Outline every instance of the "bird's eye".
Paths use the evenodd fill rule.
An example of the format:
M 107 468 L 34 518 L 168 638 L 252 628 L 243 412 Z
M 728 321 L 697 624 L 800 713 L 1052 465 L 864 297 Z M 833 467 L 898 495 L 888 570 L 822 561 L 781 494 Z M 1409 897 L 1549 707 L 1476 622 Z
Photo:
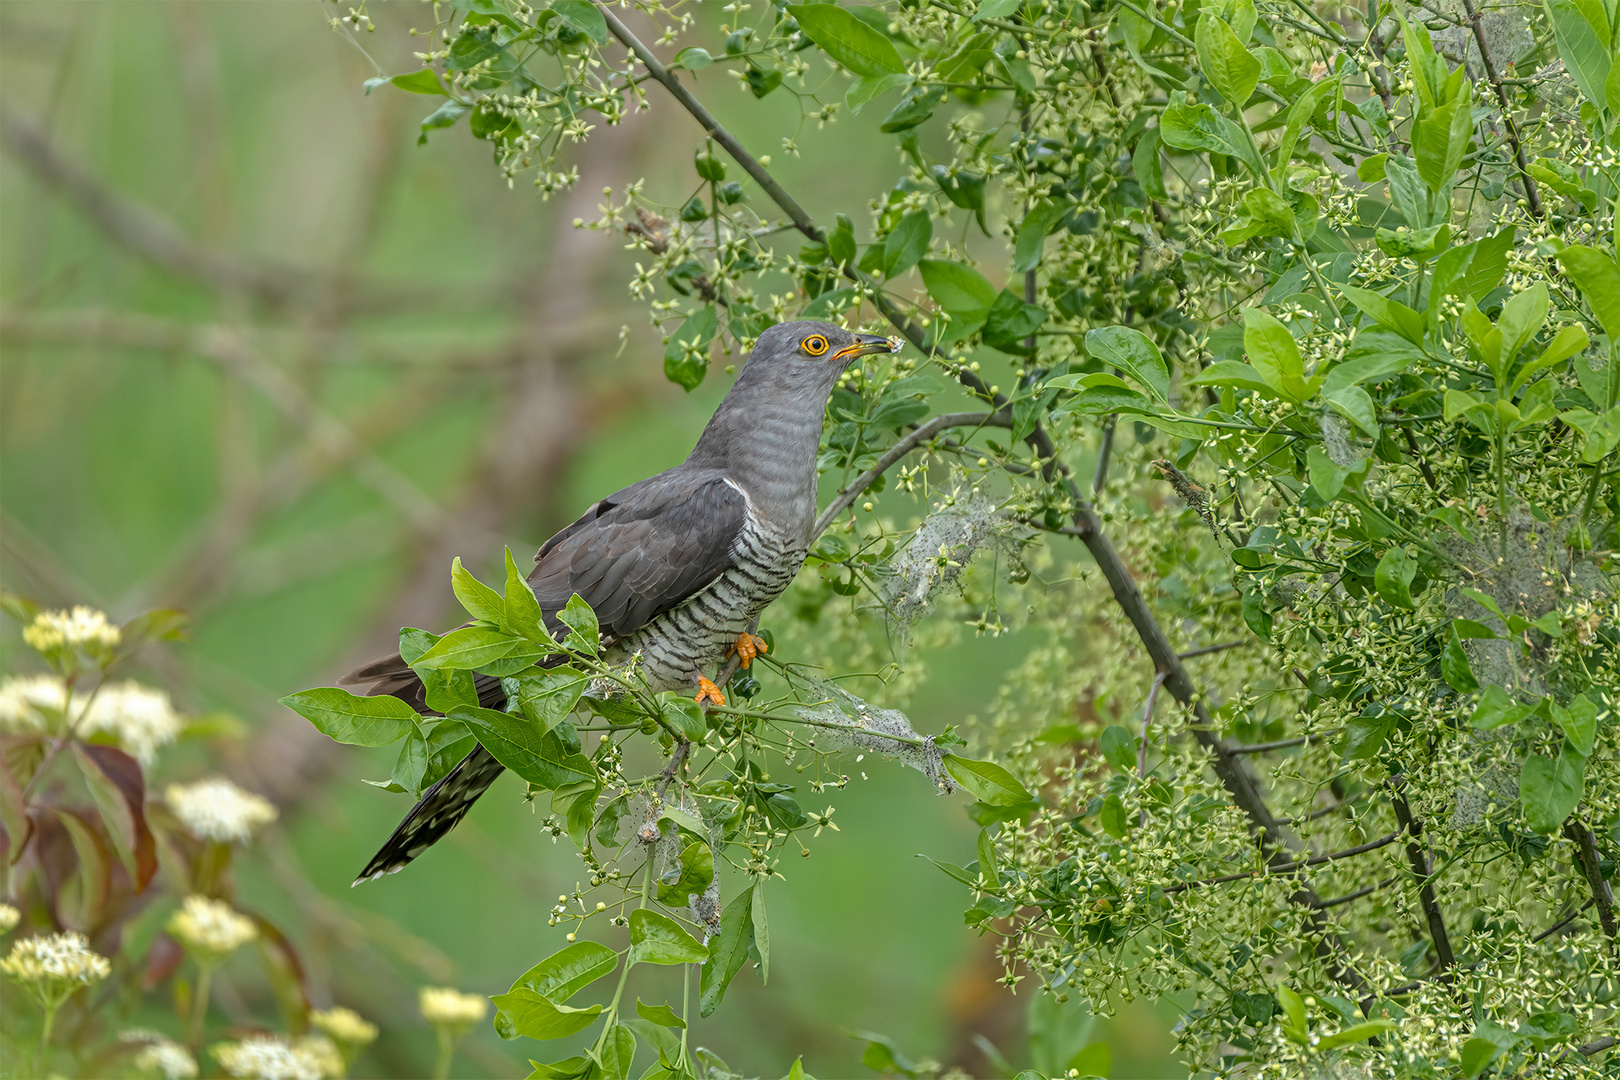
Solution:
M 803 341 L 801 347 L 804 352 L 812 356 L 819 356 L 827 352 L 829 345 L 827 338 L 821 335 L 812 335 Z

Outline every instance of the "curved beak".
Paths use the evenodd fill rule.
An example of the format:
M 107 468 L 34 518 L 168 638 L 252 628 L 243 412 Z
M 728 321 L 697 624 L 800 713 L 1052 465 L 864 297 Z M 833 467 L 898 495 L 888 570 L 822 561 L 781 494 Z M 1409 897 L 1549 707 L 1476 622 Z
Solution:
M 831 355 L 830 360 L 848 362 L 860 356 L 879 353 L 892 353 L 900 351 L 904 343 L 904 339 L 898 336 L 887 337 L 865 334 L 856 334 L 854 343 Z

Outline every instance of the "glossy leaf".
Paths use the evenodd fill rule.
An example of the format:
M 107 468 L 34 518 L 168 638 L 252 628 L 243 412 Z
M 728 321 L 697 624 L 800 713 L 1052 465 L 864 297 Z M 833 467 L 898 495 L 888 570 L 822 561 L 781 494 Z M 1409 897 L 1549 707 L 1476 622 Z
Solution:
M 646 908 L 641 908 L 632 912 L 629 919 L 629 933 L 630 949 L 627 962 L 666 965 L 704 962 L 709 956 L 709 950 L 672 919 Z
M 893 42 L 887 37 L 845 9 L 834 4 L 797 4 L 786 7 L 788 14 L 798 21 L 801 31 L 832 59 L 855 74 L 870 77 L 905 73 L 905 65 Z
M 334 741 L 361 746 L 384 746 L 399 740 L 417 727 L 420 716 L 404 701 L 388 695 L 360 697 L 340 688 L 318 688 L 293 694 L 280 699 L 280 703 L 298 713 Z

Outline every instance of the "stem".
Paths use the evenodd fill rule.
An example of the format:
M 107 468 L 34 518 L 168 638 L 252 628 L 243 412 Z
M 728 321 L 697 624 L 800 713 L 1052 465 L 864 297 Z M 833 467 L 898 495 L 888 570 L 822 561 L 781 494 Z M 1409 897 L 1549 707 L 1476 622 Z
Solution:
M 45 1076 L 49 1041 L 53 1030 L 55 1017 L 62 1004 L 66 1000 L 66 996 L 58 996 L 51 1003 L 43 1004 L 44 1014 L 39 1042 L 36 1054 L 38 1062 L 37 1075 Z
M 1502 114 L 1508 138 L 1514 150 L 1515 162 L 1525 189 L 1527 206 L 1533 216 L 1539 219 L 1544 215 L 1536 183 L 1528 172 L 1528 161 L 1516 125 L 1511 114 L 1511 107 L 1501 78 L 1496 69 L 1488 48 L 1482 25 L 1482 17 L 1472 0 L 1461 0 L 1481 56 L 1481 60 L 1488 79 L 1494 88 L 1502 108 Z
M 851 482 L 817 517 L 811 531 L 812 537 L 819 536 L 837 516 L 854 503 L 874 481 L 908 453 L 946 428 L 967 426 L 978 427 L 1011 427 L 1010 413 L 999 410 L 993 413 L 969 412 L 942 414 L 919 426 L 895 443 L 874 466 Z
M 1607 937 L 1614 939 L 1620 932 L 1614 909 L 1614 899 L 1608 882 L 1603 879 L 1600 866 L 1600 857 L 1592 832 L 1576 818 L 1572 817 L 1564 824 L 1563 833 L 1577 845 L 1577 860 L 1582 867 L 1594 900 L 1597 906 L 1602 927 Z
M 455 1042 L 448 1025 L 438 1024 L 437 1029 L 439 1051 L 434 1075 L 437 1080 L 448 1080 L 455 1046 Z
M 1447 971 L 1456 964 L 1445 922 L 1432 885 L 1433 873 L 1428 854 L 1420 840 L 1424 824 L 1414 819 L 1404 796 L 1397 794 L 1392 797 L 1392 803 L 1398 822 L 1409 837 L 1405 849 L 1413 874 L 1420 884 L 1419 891 L 1420 902 L 1436 952 L 1441 980 L 1448 981 L 1451 977 Z
M 188 1024 L 188 1045 L 196 1049 L 200 1044 L 207 1012 L 212 973 L 215 965 L 199 961 L 198 982 L 193 1004 L 192 1015 Z
M 690 1029 L 690 985 L 691 965 L 683 965 L 683 993 L 682 1018 L 688 1022 L 681 1030 L 680 1057 L 680 1065 L 692 1072 L 688 1056 L 688 1037 Z

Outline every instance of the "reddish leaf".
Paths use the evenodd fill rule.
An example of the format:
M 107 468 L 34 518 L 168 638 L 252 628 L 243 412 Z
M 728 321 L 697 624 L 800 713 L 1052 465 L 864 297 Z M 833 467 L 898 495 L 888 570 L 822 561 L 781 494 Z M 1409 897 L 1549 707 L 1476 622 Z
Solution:
M 73 811 L 55 808 L 56 816 L 68 834 L 77 858 L 77 875 L 80 882 L 80 919 L 71 922 L 80 929 L 90 931 L 98 924 L 111 892 L 112 880 L 110 856 L 103 841 L 89 822 Z
M 26 801 L 22 789 L 8 763 L 4 748 L 0 748 L 0 854 L 9 862 L 15 862 L 27 846 L 33 831 L 33 824 L 27 813 Z
M 114 747 L 74 741 L 73 748 L 83 774 L 138 894 L 144 891 L 157 869 L 154 841 L 145 817 L 144 806 L 144 780 L 139 764 L 128 754 Z

